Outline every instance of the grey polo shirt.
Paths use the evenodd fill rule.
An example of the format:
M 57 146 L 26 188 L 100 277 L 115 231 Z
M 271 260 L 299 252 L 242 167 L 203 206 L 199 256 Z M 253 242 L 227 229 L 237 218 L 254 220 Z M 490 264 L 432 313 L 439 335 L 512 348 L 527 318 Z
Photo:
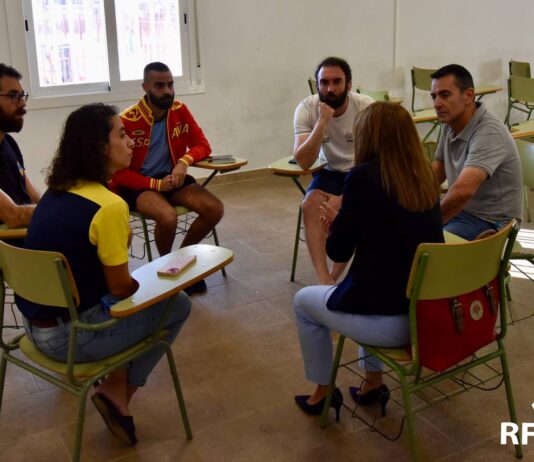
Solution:
M 507 221 L 514 218 L 521 221 L 523 208 L 522 177 L 520 161 L 516 145 L 507 128 L 497 117 L 488 112 L 484 104 L 477 102 L 477 109 L 473 116 L 461 132 L 456 137 L 449 125 L 444 125 L 442 135 L 439 141 L 435 157 L 444 163 L 447 181 L 450 186 L 455 182 L 464 167 L 475 167 L 481 169 L 487 173 L 488 177 L 480 186 L 476 193 L 465 206 L 463 210 L 481 219 L 492 222 Z

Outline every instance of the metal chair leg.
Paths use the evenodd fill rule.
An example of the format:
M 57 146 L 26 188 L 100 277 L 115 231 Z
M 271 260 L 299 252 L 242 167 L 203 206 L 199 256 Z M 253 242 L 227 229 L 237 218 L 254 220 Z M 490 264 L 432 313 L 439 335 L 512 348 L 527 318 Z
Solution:
M 87 384 L 83 388 L 79 397 L 79 404 L 77 422 L 73 455 L 73 462 L 79 462 L 80 458 L 81 450 L 81 446 L 82 440 L 85 415 L 86 404 L 88 391 L 91 385 Z
M 146 220 L 143 216 L 141 216 L 141 220 L 143 231 L 145 242 L 145 246 L 147 254 L 148 261 L 150 262 L 153 260 L 152 255 L 150 242 L 150 238 L 147 225 Z
M 506 355 L 504 351 L 503 351 L 500 357 L 505 386 L 508 407 L 511 421 L 517 425 L 518 421 L 514 402 L 509 370 Z M 522 448 L 520 438 L 518 438 L 518 443 L 515 447 L 516 458 L 521 459 L 522 457 Z M 500 350 L 502 348 L 501 341 L 498 341 L 499 346 Z
M 295 278 L 296 265 L 297 261 L 299 244 L 300 236 L 300 232 L 302 217 L 302 208 L 299 204 L 299 209 L 295 237 L 293 255 L 290 280 L 292 282 L 294 282 Z
M 334 393 L 336 380 L 340 362 L 345 340 L 345 336 L 340 335 L 338 343 L 332 368 L 331 376 L 328 391 L 321 415 L 320 420 L 320 428 L 326 428 L 328 419 L 328 414 L 333 393 Z
M 5 352 L 1 354 L 0 367 L 0 413 L 1 411 L 3 400 L 3 394 L 5 379 L 7 363 L 7 361 L 4 356 Z
M 220 248 L 218 236 L 216 230 L 215 226 L 213 229 L 213 238 L 216 246 Z M 224 266 L 221 270 L 223 277 L 225 277 L 227 276 Z
M 435 130 L 436 128 L 440 127 L 440 123 L 438 122 L 434 122 L 432 128 L 427 132 L 422 141 L 423 144 L 427 141 L 430 136 Z M 439 135 L 439 132 L 438 133 Z
M 409 393 L 406 381 L 406 377 L 402 376 L 399 377 L 402 388 L 402 391 L 405 413 L 407 428 L 408 433 L 412 452 L 413 461 L 416 462 L 420 460 L 420 452 L 418 443 L 415 431 L 414 422 L 414 416 L 412 411 L 410 394 Z
M 524 206 L 526 210 L 527 220 L 529 222 L 531 222 L 531 217 L 528 198 L 529 189 L 526 185 L 524 188 Z
M 510 130 L 511 126 L 510 121 L 510 117 L 512 106 L 513 105 L 512 100 L 509 100 L 509 102 L 506 116 L 504 122 L 504 123 Z
M 183 423 L 184 427 L 187 437 L 190 441 L 193 437 L 187 413 L 186 407 L 181 388 L 172 352 L 169 345 L 163 342 L 171 374 L 173 381 L 176 394 Z

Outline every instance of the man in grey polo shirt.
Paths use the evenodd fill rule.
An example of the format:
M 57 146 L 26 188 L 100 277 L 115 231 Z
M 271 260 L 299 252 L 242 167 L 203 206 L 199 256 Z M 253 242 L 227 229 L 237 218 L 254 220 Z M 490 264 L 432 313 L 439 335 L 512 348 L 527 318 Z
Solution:
M 447 180 L 449 187 L 441 202 L 444 229 L 465 239 L 472 240 L 482 233 L 491 230 L 497 230 L 514 218 L 521 222 L 523 204 L 521 168 L 518 152 L 514 141 L 504 124 L 496 117 L 488 112 L 484 104 L 475 101 L 473 78 L 468 70 L 459 65 L 451 64 L 441 68 L 432 75 L 431 94 L 439 121 L 444 124 L 443 130 L 432 166 L 440 182 Z

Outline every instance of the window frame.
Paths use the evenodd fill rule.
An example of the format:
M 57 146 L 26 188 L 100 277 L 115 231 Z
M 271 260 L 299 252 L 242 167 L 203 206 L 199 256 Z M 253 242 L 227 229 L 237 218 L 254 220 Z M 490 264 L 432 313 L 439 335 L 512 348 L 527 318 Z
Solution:
M 90 84 L 73 84 L 49 87 L 41 87 L 37 84 L 39 80 L 35 46 L 35 38 L 32 32 L 26 30 L 31 29 L 26 21 L 34 21 L 28 13 L 28 6 L 31 6 L 31 0 L 23 0 L 16 2 L 9 0 L 4 0 L 6 11 L 12 65 L 23 74 L 23 85 L 30 94 L 28 103 L 29 109 L 73 106 L 98 101 L 108 103 L 129 100 L 137 100 L 140 96 L 142 76 L 137 80 L 120 81 L 118 61 L 118 47 L 116 29 L 114 0 L 104 0 L 105 22 L 107 42 L 109 82 Z M 204 93 L 204 85 L 199 51 L 196 19 L 196 0 L 176 0 L 179 6 L 181 43 L 182 47 L 182 68 L 183 76 L 175 76 L 175 91 L 177 95 Z

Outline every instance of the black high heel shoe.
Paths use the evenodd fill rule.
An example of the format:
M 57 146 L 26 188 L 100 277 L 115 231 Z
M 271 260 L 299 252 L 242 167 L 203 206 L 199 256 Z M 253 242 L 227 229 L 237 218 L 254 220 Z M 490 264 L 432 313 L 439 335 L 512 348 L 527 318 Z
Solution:
M 312 405 L 308 404 L 307 401 L 310 395 L 299 395 L 294 397 L 296 403 L 302 411 L 310 415 L 320 415 L 322 411 L 326 398 L 326 397 L 316 403 Z M 341 406 L 343 403 L 343 396 L 338 387 L 333 391 L 330 407 L 334 408 L 336 413 L 336 420 L 338 423 L 340 419 L 339 415 Z
M 360 388 L 356 387 L 349 387 L 349 391 L 351 396 L 357 405 L 366 406 L 370 406 L 378 403 L 381 408 L 381 416 L 384 417 L 386 405 L 390 398 L 390 392 L 388 388 L 384 383 L 377 388 L 370 390 L 366 393 L 362 395 L 359 392 Z

